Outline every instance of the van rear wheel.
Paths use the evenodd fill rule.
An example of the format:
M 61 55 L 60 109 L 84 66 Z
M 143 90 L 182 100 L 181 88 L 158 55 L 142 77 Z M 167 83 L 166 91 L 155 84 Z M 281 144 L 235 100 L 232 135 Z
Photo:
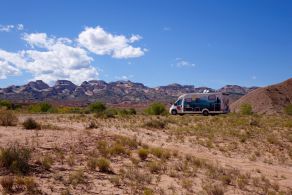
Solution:
M 175 110 L 171 110 L 171 114 L 174 115 L 178 114 L 177 113 L 177 111 Z
M 208 116 L 209 114 L 210 113 L 206 110 L 204 110 L 202 114 L 205 116 Z

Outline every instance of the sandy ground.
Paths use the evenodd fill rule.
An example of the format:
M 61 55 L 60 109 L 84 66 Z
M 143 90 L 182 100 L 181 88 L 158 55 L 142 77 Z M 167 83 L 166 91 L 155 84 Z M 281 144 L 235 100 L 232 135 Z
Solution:
M 20 115 L 18 125 L 11 127 L 0 127 L 0 147 L 5 148 L 16 142 L 25 147 L 32 148 L 32 158 L 29 162 L 33 168 L 28 175 L 18 176 L 0 168 L 0 173 L 2 178 L 8 175 L 33 178 L 38 191 L 16 190 L 10 193 L 53 194 L 223 194 L 292 194 L 292 167 L 291 159 L 287 158 L 284 162 L 272 161 L 267 161 L 265 155 L 251 160 L 249 155 L 259 150 L 256 146 L 252 149 L 248 148 L 248 143 L 231 152 L 221 152 L 219 145 L 233 142 L 217 135 L 216 140 L 222 140 L 218 143 L 214 142 L 216 146 L 210 147 L 203 144 L 198 144 L 200 140 L 197 135 L 181 136 L 172 132 L 174 122 L 162 129 L 148 128 L 142 125 L 150 118 L 146 116 L 134 116 L 129 118 L 97 119 L 91 116 L 75 115 Z M 97 149 L 98 142 L 103 141 L 113 144 L 118 141 L 117 135 L 135 140 L 139 145 L 134 147 L 126 143 L 121 144 L 127 149 L 127 153 L 111 154 L 106 158 L 111 162 L 109 172 L 101 172 L 98 167 L 93 170 L 88 167 L 88 162 L 91 157 L 102 157 L 101 151 Z M 171 157 L 161 158 L 151 152 L 146 160 L 140 160 L 138 152 L 142 147 L 150 151 L 153 148 L 161 148 L 171 153 Z M 41 130 L 26 130 L 20 125 L 27 117 L 32 117 L 43 126 Z M 42 169 L 39 160 L 47 156 L 53 160 L 49 169 Z M 263 147 L 271 147 L 270 150 L 281 151 L 281 147 L 267 145 Z M 86 128 L 92 120 L 97 126 L 92 128 Z M 69 179 L 78 173 L 83 173 L 75 180 Z M 165 120 L 163 117 L 154 120 Z M 286 146 L 292 146 L 287 141 Z M 198 160 L 207 165 L 201 165 Z

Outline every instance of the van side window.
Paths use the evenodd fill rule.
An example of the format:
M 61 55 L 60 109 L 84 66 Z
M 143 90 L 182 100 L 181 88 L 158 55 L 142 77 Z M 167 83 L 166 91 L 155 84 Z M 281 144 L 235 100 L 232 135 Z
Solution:
M 179 101 L 178 99 L 174 105 L 177 106 L 181 105 L 182 103 L 182 99 L 179 99 Z
M 208 100 L 215 101 L 216 99 L 216 95 L 209 95 L 208 98 Z

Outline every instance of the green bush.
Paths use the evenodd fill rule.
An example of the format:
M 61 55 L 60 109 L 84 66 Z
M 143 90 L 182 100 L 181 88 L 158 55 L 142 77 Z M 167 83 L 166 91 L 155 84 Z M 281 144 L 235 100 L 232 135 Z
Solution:
M 12 172 L 15 173 L 25 174 L 28 173 L 29 169 L 29 165 L 28 163 L 31 157 L 31 153 L 30 149 L 23 147 L 22 147 L 17 144 L 15 144 L 7 148 L 1 149 L 0 158 L 0 166 L 6 168 Z
M 123 116 L 132 115 L 136 115 L 136 110 L 133 108 L 129 108 L 131 109 L 119 109 L 118 111 L 118 115 Z
M 284 108 L 286 114 L 288 115 L 292 115 L 292 104 L 289 104 L 286 108 L 285 106 L 285 110 Z
M 157 102 L 154 102 L 156 103 L 152 103 L 146 110 L 146 113 L 150 115 L 159 115 L 166 114 L 166 112 L 165 105 L 161 103 Z
M 28 130 L 35 129 L 41 129 L 40 123 L 39 125 L 33 118 L 28 118 L 22 123 L 24 124 L 22 124 L 24 128 Z
M 89 110 L 92 112 L 97 113 L 101 113 L 105 111 L 106 109 L 106 107 L 104 103 L 97 101 L 96 102 L 89 105 Z
M 29 107 L 29 111 L 35 113 L 41 113 L 56 112 L 57 110 L 50 104 L 46 102 L 41 103 L 32 105 Z
M 6 100 L 0 100 L 0 107 L 3 107 L 7 109 L 12 109 L 13 107 L 13 105 L 10 101 Z
M 17 124 L 18 119 L 15 114 L 11 111 L 5 110 L 0 110 L 0 125 L 3 126 L 16 126 Z
M 251 115 L 253 113 L 252 110 L 252 106 L 250 104 L 246 103 L 245 103 L 241 105 L 240 108 L 240 113 L 243 115 Z

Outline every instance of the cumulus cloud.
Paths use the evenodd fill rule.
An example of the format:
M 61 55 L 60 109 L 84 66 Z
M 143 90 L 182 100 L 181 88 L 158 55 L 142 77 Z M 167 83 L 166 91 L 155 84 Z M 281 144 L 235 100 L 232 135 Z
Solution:
M 7 62 L 8 61 L 1 61 L 0 59 L 0 79 L 6 79 L 8 75 L 9 76 L 13 76 L 18 75 L 20 74 L 20 70 Z
M 133 43 L 143 38 L 139 35 L 133 35 L 128 38 L 123 35 L 113 35 L 105 31 L 100 26 L 95 28 L 87 28 L 79 34 L 78 39 L 74 40 L 64 37 L 58 37 L 50 36 L 45 33 L 24 33 L 21 38 L 27 43 L 28 49 L 15 52 L 10 52 L 0 49 L 0 79 L 4 79 L 8 76 L 21 74 L 22 71 L 26 71 L 32 74 L 34 79 L 39 79 L 51 84 L 59 79 L 66 79 L 78 84 L 86 80 L 90 80 L 97 79 L 99 75 L 99 71 L 92 65 L 94 59 L 90 56 L 90 52 L 100 55 L 110 55 L 115 58 L 129 58 L 142 56 L 146 50 L 139 47 L 132 46 Z M 20 25 L 5 28 L 14 29 L 23 30 L 23 25 L 19 24 Z
M 138 35 L 133 35 L 129 38 L 123 35 L 114 35 L 105 31 L 104 29 L 98 26 L 94 28 L 90 27 L 85 28 L 85 30 L 80 33 L 78 37 L 78 41 L 81 46 L 98 55 L 110 55 L 115 58 L 132 58 L 139 57 L 144 55 L 144 51 L 142 48 L 138 47 L 134 47 L 130 44 L 137 41 L 141 39 L 142 37 Z
M 33 50 L 25 50 L 14 53 L 0 50 L 0 59 L 4 60 L 14 65 L 15 68 L 22 69 L 28 71 L 34 75 L 34 79 L 40 79 L 50 83 L 50 84 L 59 79 L 67 79 L 77 84 L 79 84 L 85 80 L 97 79 L 98 75 L 98 71 L 92 66 L 90 64 L 93 60 L 87 53 L 85 50 L 79 47 L 74 47 L 68 44 L 68 38 L 59 38 L 49 37 L 44 33 L 34 33 L 32 34 L 24 34 L 23 39 L 33 48 L 41 48 L 45 51 Z
M 22 31 L 24 29 L 24 25 L 22 24 L 18 24 L 16 25 L 0 25 L 0 32 L 9 32 L 14 29 L 19 30 L 17 31 Z

